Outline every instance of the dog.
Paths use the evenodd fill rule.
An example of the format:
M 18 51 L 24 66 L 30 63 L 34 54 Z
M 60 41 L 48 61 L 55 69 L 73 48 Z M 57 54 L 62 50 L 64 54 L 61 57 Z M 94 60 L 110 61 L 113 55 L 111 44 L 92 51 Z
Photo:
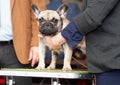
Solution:
M 34 4 L 33 3 L 31 7 L 33 12 L 33 13 L 37 21 L 39 30 L 39 36 L 41 36 L 43 37 L 38 38 L 40 39 L 39 42 L 39 58 L 40 56 L 38 66 L 37 65 L 36 69 L 41 70 L 45 69 L 45 54 L 46 50 L 45 39 L 43 36 L 52 36 L 53 36 L 62 31 L 64 27 L 65 28 L 66 25 L 69 24 L 69 20 L 66 17 L 67 12 L 69 8 L 68 5 L 64 4 L 61 5 L 56 11 L 52 10 L 48 10 L 42 11 Z M 64 61 L 62 70 L 63 70 L 67 71 L 72 70 L 70 63 L 71 63 L 72 54 L 73 50 L 69 47 L 67 43 L 66 43 L 62 45 L 60 49 L 52 50 L 51 49 L 52 59 L 50 65 L 46 68 L 49 69 L 55 69 L 56 67 L 56 59 L 58 55 L 62 52 L 64 52 Z M 79 46 L 82 47 L 80 46 L 84 46 L 80 44 Z

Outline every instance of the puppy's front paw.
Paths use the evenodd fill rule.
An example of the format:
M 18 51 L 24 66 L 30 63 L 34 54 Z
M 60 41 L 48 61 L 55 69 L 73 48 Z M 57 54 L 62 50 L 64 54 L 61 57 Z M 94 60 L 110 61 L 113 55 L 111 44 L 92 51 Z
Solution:
M 40 70 L 44 70 L 45 69 L 45 65 L 39 65 L 34 69 Z
M 55 66 L 50 65 L 46 68 L 50 70 L 55 69 Z
M 72 70 L 71 66 L 63 66 L 62 70 L 65 71 L 71 71 Z

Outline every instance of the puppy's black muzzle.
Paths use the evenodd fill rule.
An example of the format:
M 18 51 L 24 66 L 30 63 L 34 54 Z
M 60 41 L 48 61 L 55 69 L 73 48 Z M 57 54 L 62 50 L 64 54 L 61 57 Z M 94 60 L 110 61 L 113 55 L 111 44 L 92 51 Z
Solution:
M 44 35 L 47 36 L 51 35 L 55 35 L 58 31 L 58 29 L 54 26 L 55 25 L 49 22 L 47 22 L 43 24 L 39 27 L 39 32 Z

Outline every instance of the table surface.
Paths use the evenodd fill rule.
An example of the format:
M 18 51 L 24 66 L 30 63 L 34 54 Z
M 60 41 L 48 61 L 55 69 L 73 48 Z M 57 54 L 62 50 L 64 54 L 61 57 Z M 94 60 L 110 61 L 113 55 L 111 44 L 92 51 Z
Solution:
M 47 69 L 43 70 L 31 69 L 27 69 L 19 68 L 21 69 L 17 68 L 2 68 L 0 71 L 0 76 L 16 76 L 31 77 L 38 77 L 53 78 L 58 78 L 73 79 L 91 79 L 93 77 L 92 74 L 91 74 L 86 70 L 79 70 L 65 71 L 60 70 L 62 69 L 49 70 Z

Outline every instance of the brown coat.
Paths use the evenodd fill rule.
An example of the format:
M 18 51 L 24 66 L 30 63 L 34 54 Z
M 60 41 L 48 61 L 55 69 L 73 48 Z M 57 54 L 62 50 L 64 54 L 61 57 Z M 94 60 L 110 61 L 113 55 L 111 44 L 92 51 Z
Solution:
M 40 6 L 40 3 L 37 2 L 40 1 L 40 0 L 11 0 L 11 17 L 12 21 L 13 33 L 13 40 L 16 53 L 19 61 L 23 64 L 28 64 L 29 50 L 31 46 L 38 46 L 38 31 L 36 21 L 35 22 L 34 17 L 30 10 L 31 9 L 30 6 L 31 8 L 31 3 L 32 3 L 36 4 L 35 3 Z M 46 2 L 45 1 L 45 0 L 41 0 L 42 1 Z M 43 7 L 45 7 L 44 5 Z

